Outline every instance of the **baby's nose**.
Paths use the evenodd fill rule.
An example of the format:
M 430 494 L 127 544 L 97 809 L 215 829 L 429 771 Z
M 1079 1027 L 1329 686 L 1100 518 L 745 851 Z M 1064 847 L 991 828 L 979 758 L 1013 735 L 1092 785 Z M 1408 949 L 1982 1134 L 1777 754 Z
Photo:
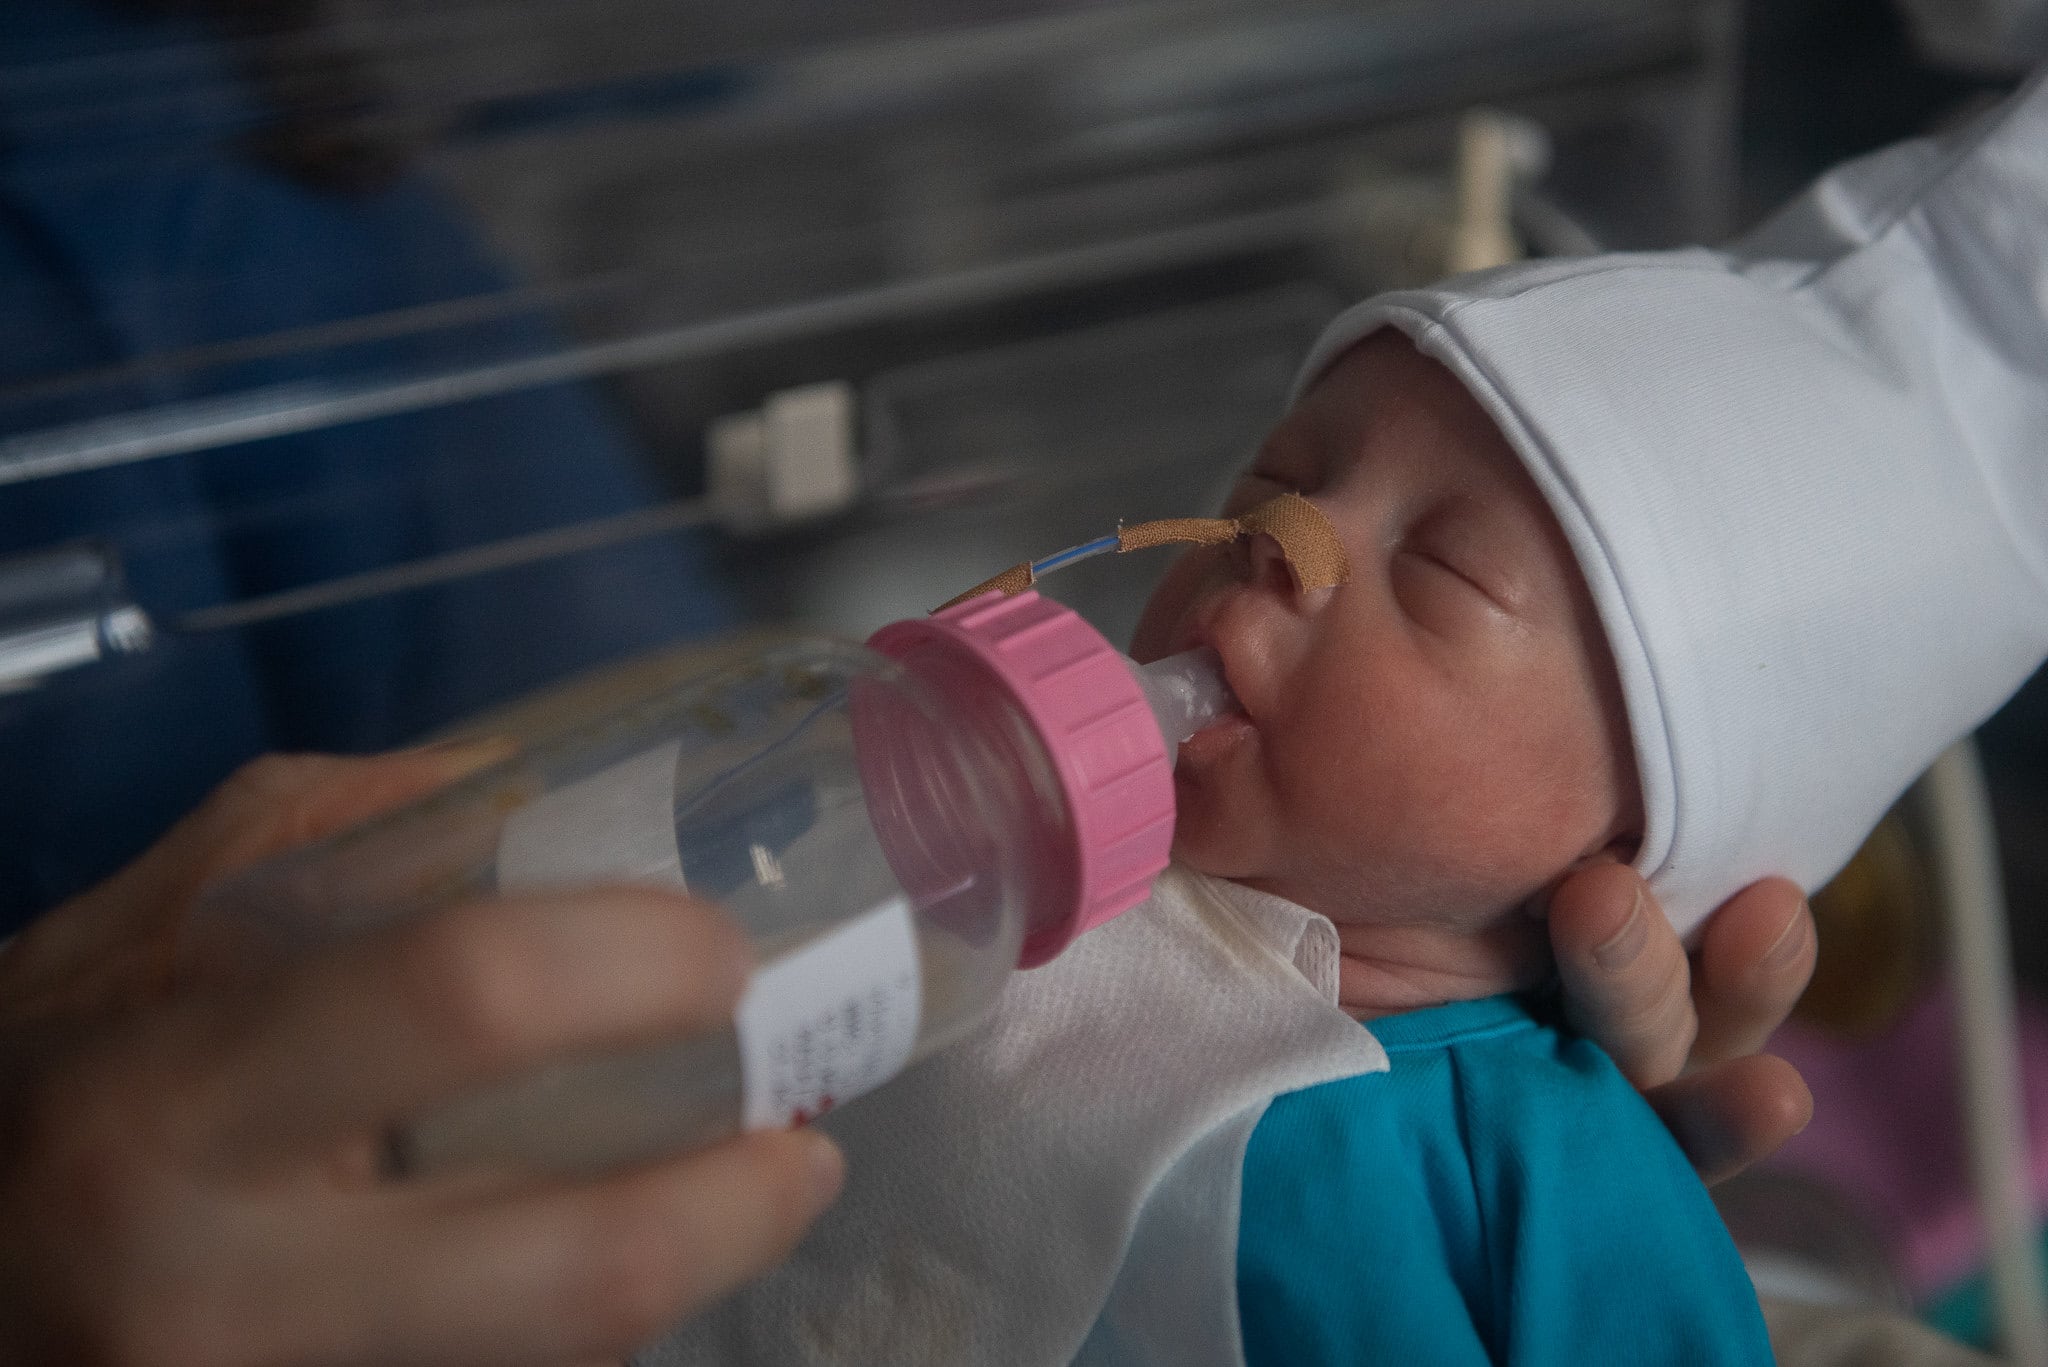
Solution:
M 1287 557 L 1280 543 L 1269 533 L 1252 531 L 1243 537 L 1249 578 L 1253 584 L 1290 596 L 1297 592 L 1298 585 Z
M 1280 570 L 1287 574 L 1287 587 L 1298 591 L 1303 605 L 1326 597 L 1322 591 L 1343 584 L 1349 577 L 1349 563 L 1339 536 L 1328 515 L 1307 497 L 1291 491 L 1255 507 L 1234 519 L 1242 532 L 1256 541 L 1258 550 L 1246 549 L 1255 574 L 1262 577 L 1278 572 L 1257 554 L 1267 551 L 1281 560 Z

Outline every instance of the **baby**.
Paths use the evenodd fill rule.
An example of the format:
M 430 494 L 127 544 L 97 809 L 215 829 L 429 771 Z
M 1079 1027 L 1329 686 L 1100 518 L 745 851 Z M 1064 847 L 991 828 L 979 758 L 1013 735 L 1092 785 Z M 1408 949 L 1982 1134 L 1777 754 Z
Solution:
M 1320 912 L 1337 927 L 1337 1005 L 1369 1025 L 1391 1068 L 1278 1096 L 1252 1133 L 1244 1155 L 1236 1252 L 1238 1312 L 1248 1364 L 1771 1361 L 1749 1279 L 1703 1188 L 1649 1107 L 1596 1048 L 1559 1034 L 1535 988 L 1546 972 L 1540 898 L 1567 871 L 1593 860 L 1633 861 L 1644 839 L 1644 809 L 1622 691 L 1596 608 L 1558 521 L 1520 460 L 1457 378 L 1388 328 L 1345 349 L 1309 385 L 1232 490 L 1226 516 L 1288 491 L 1308 496 L 1332 522 L 1352 567 L 1340 588 L 1301 590 L 1270 537 L 1186 553 L 1152 596 L 1133 646 L 1141 661 L 1203 644 L 1216 649 L 1245 712 L 1190 739 L 1176 766 L 1177 858 L 1188 867 Z
M 1927 275 L 1900 269 L 1889 293 L 1849 266 L 1823 279 L 1846 299 L 1784 299 L 1803 277 L 1777 263 L 1678 253 L 1525 266 L 1367 302 L 1333 323 L 1306 362 L 1295 402 L 1233 491 L 1229 513 L 1295 491 L 1325 512 L 1351 559 L 1349 582 L 1303 590 L 1269 538 L 1187 553 L 1152 597 L 1134 647 L 1141 661 L 1203 643 L 1217 650 L 1245 712 L 1184 745 L 1177 770 L 1176 857 L 1190 869 L 1328 917 L 1341 946 L 1335 999 L 1386 1048 L 1391 1068 L 1277 1096 L 1248 1138 L 1242 1161 L 1234 1289 L 1249 1363 L 1770 1360 L 1748 1281 L 1704 1193 L 1642 1101 L 1596 1050 L 1553 1029 L 1543 997 L 1542 897 L 1564 874 L 1594 859 L 1635 862 L 1681 930 L 1760 874 L 1825 882 L 1910 779 L 2021 683 L 2048 651 L 2037 462 L 1973 435 L 1996 405 L 1965 413 L 1905 377 L 1955 366 L 1914 316 Z M 1889 236 L 1904 244 L 1938 236 L 1906 215 Z
M 1634 862 L 1680 931 L 1766 873 L 1818 886 L 1937 751 L 1980 721 L 2048 655 L 2048 513 L 2038 454 L 2048 395 L 2018 367 L 2048 344 L 2020 244 L 2036 240 L 2048 181 L 2011 173 L 2048 128 L 2048 86 L 2037 85 L 1996 124 L 1949 147 L 1916 144 L 1846 172 L 1735 253 L 1684 252 L 1536 263 L 1369 301 L 1336 320 L 1308 358 L 1295 400 L 1230 499 L 1234 514 L 1293 490 L 1328 517 L 1351 562 L 1341 585 L 1302 590 L 1276 545 L 1258 536 L 1185 554 L 1152 597 L 1133 648 L 1145 660 L 1204 643 L 1219 653 L 1244 712 L 1194 736 L 1179 754 L 1177 859 L 1148 900 L 1007 988 L 991 1026 L 833 1120 L 851 1159 L 848 1192 L 792 1262 L 643 1361 L 1217 1364 L 1769 1361 L 1750 1284 L 1702 1188 L 1663 1128 L 1598 1050 L 1555 1029 L 1545 994 L 1544 894 L 1587 860 Z M 1970 327 L 1988 317 L 2031 342 L 1984 346 Z M 1949 244 L 1962 268 L 1935 270 L 1928 243 Z

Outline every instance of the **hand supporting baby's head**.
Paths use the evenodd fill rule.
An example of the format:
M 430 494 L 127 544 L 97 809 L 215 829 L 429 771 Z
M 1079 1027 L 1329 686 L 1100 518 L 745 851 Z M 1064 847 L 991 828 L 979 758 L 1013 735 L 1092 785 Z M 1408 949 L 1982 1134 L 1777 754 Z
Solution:
M 1144 660 L 1205 643 L 1217 650 L 1246 713 L 1243 724 L 1209 730 L 1184 749 L 1176 772 L 1179 857 L 1197 869 L 1274 892 L 1331 917 L 1346 944 L 1344 1004 L 1362 1013 L 1395 1010 L 1527 985 L 1545 971 L 1544 935 L 1523 909 L 1569 870 L 1592 859 L 1632 857 L 1641 829 L 1641 806 L 1622 694 L 1593 603 L 1550 508 L 1497 428 L 1455 377 L 1396 332 L 1380 330 L 1327 367 L 1273 432 L 1233 492 L 1226 516 L 1291 490 L 1311 498 L 1333 523 L 1351 563 L 1350 580 L 1334 588 L 1299 590 L 1278 547 L 1262 536 L 1189 552 L 1174 566 L 1148 604 L 1133 649 Z

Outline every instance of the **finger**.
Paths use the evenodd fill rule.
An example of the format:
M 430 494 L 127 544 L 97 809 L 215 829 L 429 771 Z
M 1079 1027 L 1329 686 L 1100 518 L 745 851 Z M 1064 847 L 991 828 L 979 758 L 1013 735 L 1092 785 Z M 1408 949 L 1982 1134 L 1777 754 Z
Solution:
M 282 851 L 321 838 L 449 784 L 515 752 L 508 741 L 487 739 L 428 746 L 379 756 L 268 755 L 243 766 L 143 858 L 155 862 L 158 888 L 170 877 L 187 882 L 193 892 L 201 884 Z
M 1815 924 L 1806 900 L 1795 883 L 1775 877 L 1755 883 L 1724 904 L 1705 924 L 1696 957 L 1693 994 L 1700 1029 L 1692 1060 L 1695 1065 L 1710 1064 L 1757 1052 L 1793 1008 L 1812 975 L 1817 951 Z
M 481 741 L 359 759 L 317 755 L 267 756 L 245 765 L 131 864 L 38 922 L 9 945 L 0 965 L 0 980 L 11 1010 L 18 1014 L 80 1007 L 162 988 L 169 980 L 177 931 L 186 909 L 204 883 L 295 844 L 318 838 L 441 787 L 511 753 L 508 742 Z
M 1602 864 L 1577 871 L 1558 887 L 1550 899 L 1548 921 L 1569 1022 L 1604 1048 L 1631 1083 L 1640 1088 L 1666 1083 L 1682 1071 L 1694 1038 L 1696 1023 L 1685 951 L 1640 875 L 1624 865 Z
M 705 903 L 654 889 L 618 887 L 569 894 L 533 895 L 460 905 L 413 924 L 387 930 L 308 961 L 238 999 L 235 1023 L 218 1043 L 223 1100 L 235 1099 L 233 1114 L 248 1130 L 237 1141 L 290 1151 L 376 1133 L 425 1106 L 573 1054 L 623 1049 L 728 1023 L 752 963 L 746 939 L 729 919 Z
M 357 1342 L 347 1360 L 383 1361 L 397 1344 L 434 1361 L 437 1342 L 450 1362 L 551 1363 L 632 1352 L 687 1313 L 700 1309 L 783 1260 L 843 1184 L 843 1160 L 829 1140 L 813 1130 L 749 1135 L 701 1152 L 604 1179 L 451 1209 L 448 1202 L 422 1199 L 407 1209 L 405 1225 L 387 1235 L 406 1272 L 381 1280 L 383 1303 L 360 1308 L 338 1332 L 376 1332 L 383 1342 Z
M 1775 1151 L 1805 1127 L 1812 1117 L 1813 1097 L 1795 1068 L 1784 1060 L 1771 1055 L 1749 1054 L 1700 1070 L 1645 1093 L 1705 1182 L 1711 1184 L 1732 1176 Z

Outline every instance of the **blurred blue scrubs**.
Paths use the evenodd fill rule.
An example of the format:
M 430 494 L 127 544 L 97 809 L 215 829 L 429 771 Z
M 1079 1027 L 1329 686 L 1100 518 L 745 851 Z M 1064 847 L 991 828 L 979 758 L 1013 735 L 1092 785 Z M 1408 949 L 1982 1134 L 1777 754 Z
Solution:
M 543 354 L 556 343 L 544 321 L 519 314 L 432 336 L 372 340 L 309 356 L 287 354 L 143 375 L 113 395 L 48 382 L 173 351 L 504 290 L 510 282 L 448 205 L 417 177 L 359 196 L 311 190 L 246 158 L 240 143 L 265 117 L 227 60 L 226 45 L 199 21 L 140 17 L 71 0 L 12 7 L 0 111 L 0 437 L 104 414 L 347 373 L 397 375 L 427 362 Z M 233 632 L 162 639 L 149 655 L 88 667 L 0 705 L 0 934 L 113 870 L 247 757 L 274 749 L 377 750 L 591 664 L 732 624 L 735 610 L 702 543 L 670 537 L 498 573 Z M 0 488 L 0 555 L 97 533 L 120 547 L 136 600 L 161 622 L 197 608 L 642 506 L 651 499 L 618 423 L 589 389 L 558 386 Z

